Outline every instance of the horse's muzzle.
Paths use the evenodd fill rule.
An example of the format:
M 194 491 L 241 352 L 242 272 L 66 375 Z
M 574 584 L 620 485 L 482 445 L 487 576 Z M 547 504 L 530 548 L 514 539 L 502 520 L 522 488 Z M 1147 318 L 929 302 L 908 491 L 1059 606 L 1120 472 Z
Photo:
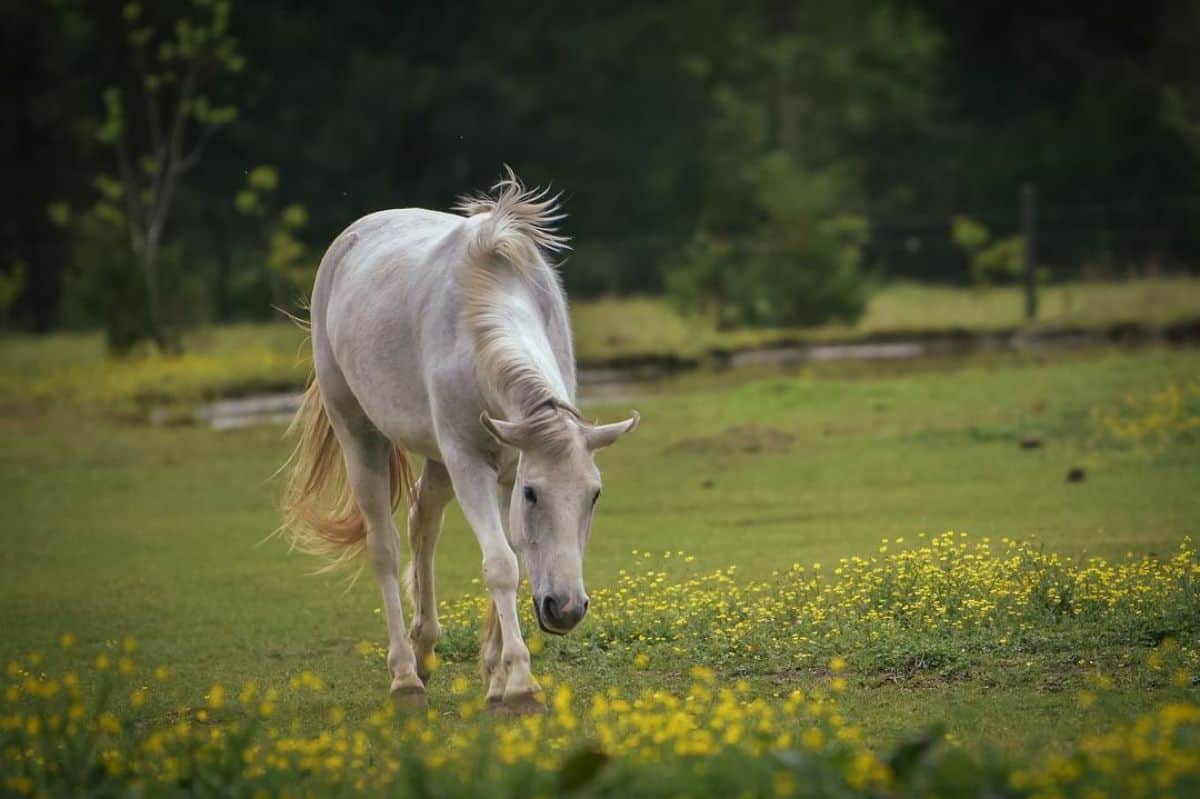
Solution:
M 545 633 L 563 635 L 573 629 L 586 614 L 589 606 L 589 600 L 586 595 L 561 597 L 549 594 L 541 597 L 534 596 L 533 602 L 539 626 Z

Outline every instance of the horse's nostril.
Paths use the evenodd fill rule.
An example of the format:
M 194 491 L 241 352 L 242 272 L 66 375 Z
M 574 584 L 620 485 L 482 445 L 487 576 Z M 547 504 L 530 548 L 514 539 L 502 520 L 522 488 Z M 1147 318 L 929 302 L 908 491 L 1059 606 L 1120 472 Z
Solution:
M 541 611 L 543 620 L 550 622 L 554 622 L 557 618 L 557 611 L 558 609 L 556 600 L 551 596 L 547 596 L 543 598 Z
M 585 614 L 586 614 L 589 608 L 590 604 L 590 599 L 585 599 L 583 603 L 583 609 Z

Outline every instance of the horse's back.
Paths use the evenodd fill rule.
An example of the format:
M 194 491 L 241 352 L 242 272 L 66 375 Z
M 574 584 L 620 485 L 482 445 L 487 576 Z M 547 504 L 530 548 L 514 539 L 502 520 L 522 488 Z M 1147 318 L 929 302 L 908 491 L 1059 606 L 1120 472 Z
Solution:
M 465 245 L 462 233 L 469 220 L 462 216 L 424 209 L 411 208 L 379 211 L 355 220 L 334 242 L 321 265 L 312 297 L 314 358 L 331 360 L 333 369 L 352 392 L 359 406 L 377 427 L 395 441 L 418 451 L 427 450 L 432 434 L 430 419 L 423 332 L 431 316 L 447 320 L 455 318 L 459 283 L 455 272 L 461 265 Z

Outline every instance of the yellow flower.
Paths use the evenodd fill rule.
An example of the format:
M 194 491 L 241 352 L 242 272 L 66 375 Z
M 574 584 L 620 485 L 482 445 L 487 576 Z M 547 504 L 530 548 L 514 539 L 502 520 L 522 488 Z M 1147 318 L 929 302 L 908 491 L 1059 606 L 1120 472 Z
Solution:
M 76 642 L 76 637 L 73 633 L 67 632 L 60 636 L 59 641 L 61 648 L 65 650 L 73 647 Z
M 225 699 L 225 690 L 222 684 L 217 683 L 211 687 L 208 697 L 208 706 L 215 710 L 221 709 L 224 705 Z

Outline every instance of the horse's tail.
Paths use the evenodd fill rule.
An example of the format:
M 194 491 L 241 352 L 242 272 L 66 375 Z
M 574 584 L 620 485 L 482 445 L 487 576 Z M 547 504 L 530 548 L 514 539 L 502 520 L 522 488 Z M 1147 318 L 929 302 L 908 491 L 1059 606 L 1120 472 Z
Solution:
M 303 400 L 288 429 L 289 436 L 298 433 L 299 439 L 290 459 L 291 470 L 283 500 L 283 522 L 280 531 L 293 548 L 325 559 L 328 563 L 319 571 L 327 571 L 347 564 L 363 551 L 367 531 L 366 522 L 349 488 L 340 446 L 326 412 L 318 383 L 314 377 L 303 396 Z M 393 447 L 390 455 L 389 470 L 392 506 L 394 511 L 412 484 L 411 467 L 403 450 Z

